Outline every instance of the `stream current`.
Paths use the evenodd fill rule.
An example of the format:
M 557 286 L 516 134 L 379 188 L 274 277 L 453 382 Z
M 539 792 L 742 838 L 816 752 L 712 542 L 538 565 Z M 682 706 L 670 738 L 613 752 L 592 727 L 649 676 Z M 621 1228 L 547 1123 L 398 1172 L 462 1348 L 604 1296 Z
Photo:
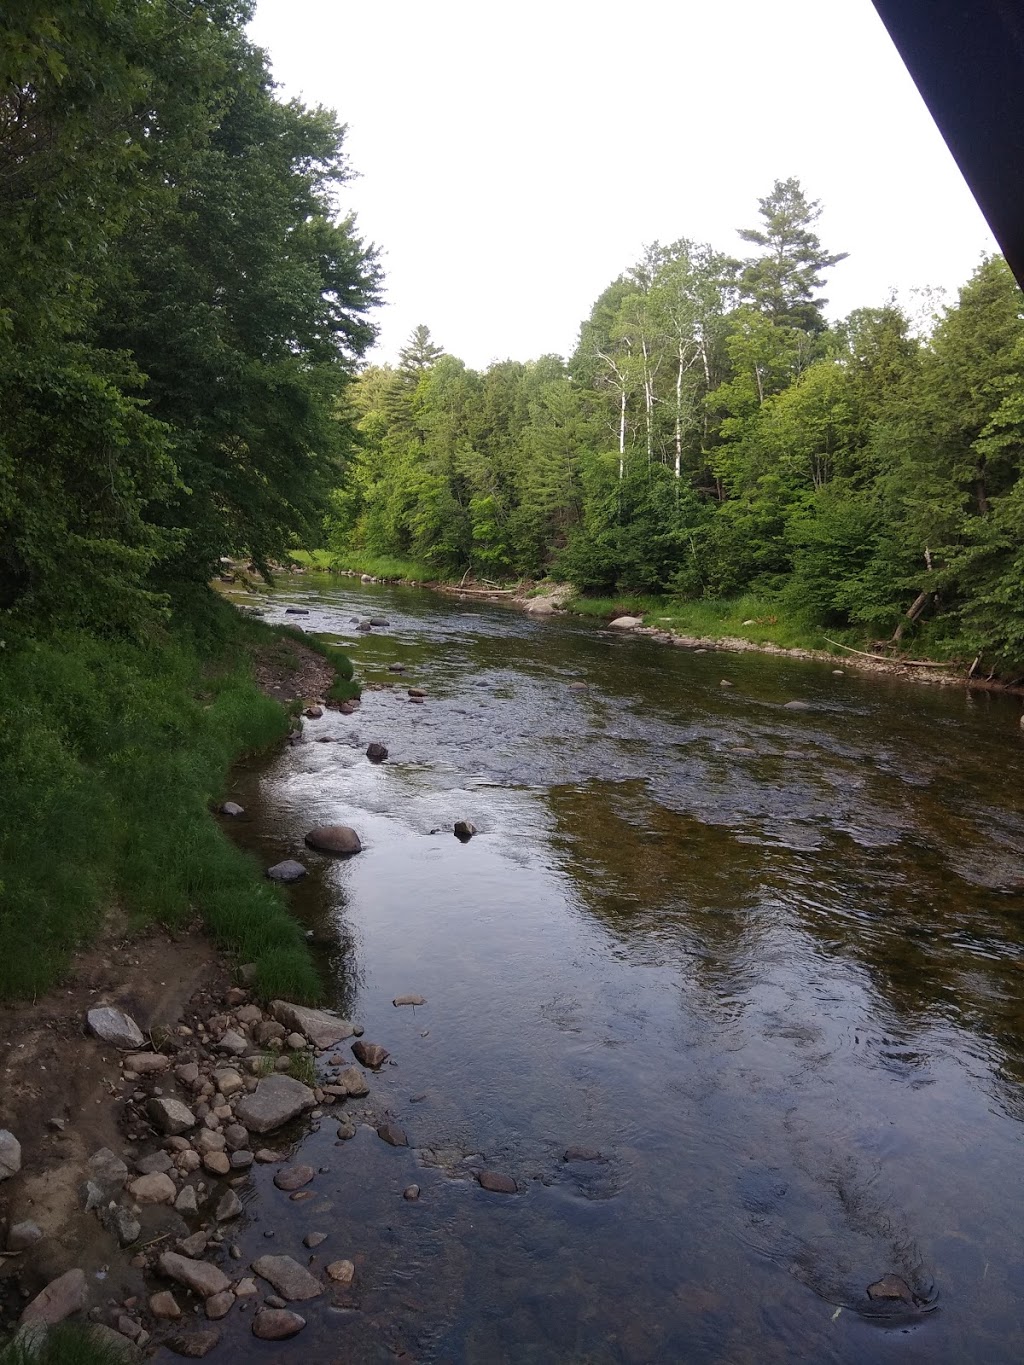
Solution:
M 612 1363 L 1019 1362 L 1024 1358 L 1024 812 L 1018 703 L 773 657 L 682 651 L 565 618 L 534 620 L 510 608 L 310 575 L 242 600 L 347 647 L 367 688 L 359 712 L 306 722 L 307 742 L 236 770 L 230 794 L 248 813 L 237 834 L 266 863 L 299 856 L 310 875 L 287 894 L 313 938 L 330 1001 L 393 1054 L 365 1101 L 347 1101 L 357 1136 L 337 1141 L 340 1106 L 302 1139 L 297 1157 L 319 1170 L 313 1200 L 290 1203 L 260 1170 L 241 1241 L 245 1262 L 270 1250 L 310 1261 L 300 1242 L 307 1229 L 328 1232 L 312 1268 L 345 1256 L 358 1266 L 352 1289 L 297 1306 L 310 1324 L 293 1343 L 256 1343 L 234 1313 L 223 1346 L 230 1361 Z M 365 851 L 345 862 L 305 851 L 302 835 L 316 823 L 352 824 Z M 915 1309 L 872 1302 L 865 1288 L 889 1273 L 903 1277 L 919 1301 Z M 489 1194 L 473 1178 L 480 1166 L 512 1176 L 518 1195 Z M 409 1149 L 388 1147 L 373 1130 L 383 1113 L 406 1129 Z M 390 760 L 375 767 L 363 755 L 371 739 L 388 745 Z M 389 626 L 362 634 L 352 618 L 386 616 Z M 468 844 L 450 833 L 459 818 L 478 827 Z M 423 1008 L 394 1008 L 394 996 L 425 995 Z M 569 1147 L 592 1148 L 600 1160 L 564 1160 Z M 425 704 L 410 703 L 407 686 L 426 688 Z

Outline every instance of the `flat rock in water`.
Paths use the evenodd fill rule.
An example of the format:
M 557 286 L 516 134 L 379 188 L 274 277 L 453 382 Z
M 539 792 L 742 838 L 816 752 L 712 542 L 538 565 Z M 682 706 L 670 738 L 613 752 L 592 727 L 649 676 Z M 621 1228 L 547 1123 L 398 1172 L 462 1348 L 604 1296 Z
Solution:
M 256 1090 L 242 1098 L 236 1106 L 235 1113 L 237 1120 L 251 1132 L 264 1133 L 276 1129 L 305 1111 L 315 1107 L 316 1101 L 312 1090 L 303 1083 L 285 1075 L 275 1074 L 259 1081 Z
M 900 1301 L 909 1305 L 914 1305 L 914 1296 L 908 1284 L 899 1276 L 891 1274 L 868 1286 L 866 1291 L 870 1299 L 877 1301 Z
M 379 1137 L 388 1144 L 397 1147 L 405 1147 L 409 1146 L 407 1136 L 404 1130 L 396 1124 L 388 1122 L 379 1126 L 376 1131 Z
M 123 1051 L 134 1051 L 144 1046 L 145 1038 L 135 1021 L 123 1011 L 111 1006 L 93 1008 L 87 1012 L 87 1024 L 91 1032 L 103 1041 Z
M 286 608 L 286 614 L 303 615 L 309 615 L 309 609 L 291 606 Z
M 406 1006 L 422 1006 L 427 1004 L 427 1000 L 423 996 L 413 994 L 399 996 L 393 999 L 393 1006 L 397 1007 Z
M 389 664 L 388 668 L 390 672 L 400 674 L 405 672 L 405 666 L 398 662 Z
M 569 1162 L 599 1162 L 604 1160 L 601 1152 L 595 1149 L 584 1147 L 568 1147 L 564 1153 L 564 1161 Z
M 11 1178 L 21 1170 L 22 1156 L 20 1143 L 13 1133 L 6 1129 L 0 1129 L 0 1181 Z
M 414 699 L 424 699 L 427 695 L 426 690 L 418 687 L 412 687 L 408 689 L 408 696 Z
M 187 1131 L 196 1125 L 196 1117 L 188 1107 L 180 1101 L 172 1098 L 156 1097 L 149 1100 L 147 1106 L 147 1112 L 154 1125 L 164 1134 L 168 1136 L 178 1135 Z
M 275 1174 L 273 1182 L 278 1189 L 289 1192 L 299 1189 L 311 1182 L 314 1178 L 315 1173 L 312 1167 L 304 1164 L 297 1164 L 283 1169 Z
M 55 1325 L 84 1310 L 87 1303 L 88 1294 L 85 1273 L 76 1267 L 52 1281 L 26 1306 L 19 1319 L 20 1325 L 37 1324 Z
M 809 703 L 798 700 L 793 700 L 784 704 L 784 709 L 795 711 L 808 711 L 812 708 Z
M 252 1263 L 252 1268 L 256 1274 L 270 1283 L 280 1296 L 289 1301 L 306 1301 L 317 1297 L 323 1293 L 323 1285 L 304 1267 L 288 1255 L 276 1256 L 262 1256 Z
M 501 1173 L 490 1171 L 480 1171 L 477 1176 L 478 1181 L 482 1188 L 489 1191 L 507 1194 L 514 1194 L 518 1192 L 518 1187 L 514 1179 Z
M 217 1267 L 207 1262 L 195 1260 L 173 1252 L 165 1252 L 159 1257 L 158 1266 L 160 1273 L 192 1290 L 204 1298 L 208 1298 L 229 1288 L 230 1282 L 227 1276 Z
M 618 629 L 632 629 L 643 625 L 643 618 L 634 616 L 625 615 L 614 619 L 609 623 L 611 627 Z
M 305 1235 L 303 1239 L 303 1244 L 309 1249 L 314 1249 L 323 1243 L 327 1238 L 327 1234 L 319 1231 L 313 1231 Z
M 359 1040 L 352 1047 L 353 1054 L 360 1063 L 375 1070 L 380 1068 L 389 1058 L 390 1053 L 380 1045 Z
M 287 859 L 267 869 L 265 874 L 267 878 L 281 883 L 288 884 L 296 882 L 306 877 L 306 868 L 296 860 Z
M 359 853 L 362 849 L 361 841 L 355 830 L 347 826 L 338 824 L 315 827 L 306 834 L 304 841 L 307 846 L 317 851 L 326 852 L 344 856 L 349 856 Z
M 270 1011 L 279 1024 L 302 1035 L 316 1048 L 328 1048 L 352 1036 L 355 1030 L 351 1022 L 337 1015 L 275 999 L 270 1006 Z
M 306 1325 L 306 1321 L 298 1314 L 286 1309 L 264 1309 L 255 1316 L 252 1327 L 252 1334 L 260 1339 L 273 1341 L 289 1339 L 301 1332 Z
M 220 1328 L 207 1328 L 198 1331 L 184 1332 L 172 1336 L 166 1340 L 165 1344 L 176 1355 L 191 1359 L 201 1359 L 210 1354 L 219 1343 L 221 1336 Z

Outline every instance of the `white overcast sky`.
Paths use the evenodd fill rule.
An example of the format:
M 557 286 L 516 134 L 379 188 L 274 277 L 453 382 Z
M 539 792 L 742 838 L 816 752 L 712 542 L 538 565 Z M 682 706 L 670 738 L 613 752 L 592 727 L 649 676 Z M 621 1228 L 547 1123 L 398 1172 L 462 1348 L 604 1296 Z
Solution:
M 473 365 L 572 350 L 579 324 L 602 289 L 638 257 L 644 243 L 687 236 L 745 255 L 734 229 L 757 223 L 757 203 L 776 179 L 796 175 L 825 209 L 818 228 L 826 247 L 851 253 L 829 279 L 830 316 L 930 285 L 954 292 L 996 243 L 869 0 L 631 0 L 375 0 L 260 0 L 250 35 L 268 51 L 282 94 L 333 107 L 349 126 L 347 148 L 358 177 L 346 189 L 364 235 L 381 247 L 388 285 L 377 358 L 392 360 L 414 325 L 424 321 L 444 348 Z

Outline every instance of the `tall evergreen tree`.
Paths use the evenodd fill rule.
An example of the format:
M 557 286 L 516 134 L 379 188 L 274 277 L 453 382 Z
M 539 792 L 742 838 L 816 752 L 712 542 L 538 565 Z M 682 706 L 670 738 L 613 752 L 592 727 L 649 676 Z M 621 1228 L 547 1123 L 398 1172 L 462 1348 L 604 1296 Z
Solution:
M 776 325 L 793 327 L 816 334 L 825 328 L 822 309 L 828 300 L 816 295 L 823 284 L 822 273 L 845 259 L 848 253 L 829 253 L 823 248 L 814 228 L 821 214 L 820 202 L 808 200 L 797 178 L 776 181 L 770 194 L 759 200 L 761 227 L 738 230 L 742 239 L 761 248 L 761 253 L 744 262 L 740 278 L 741 291 L 757 310 L 763 313 Z

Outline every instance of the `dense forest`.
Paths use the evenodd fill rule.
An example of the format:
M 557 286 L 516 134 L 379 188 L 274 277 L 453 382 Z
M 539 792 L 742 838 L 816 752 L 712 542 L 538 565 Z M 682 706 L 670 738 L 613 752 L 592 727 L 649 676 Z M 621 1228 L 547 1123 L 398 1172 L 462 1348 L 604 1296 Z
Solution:
M 652 246 L 596 300 L 572 356 L 493 364 L 481 374 L 441 351 L 424 326 L 415 331 L 396 366 L 369 366 L 352 392 L 362 440 L 360 455 L 334 498 L 330 540 L 336 555 L 408 557 L 442 576 L 470 569 L 487 578 L 552 575 L 599 594 L 664 593 L 691 600 L 755 592 L 806 623 L 867 638 L 912 638 L 921 631 L 938 651 L 981 656 L 990 669 L 1024 670 L 1024 300 L 1002 258 L 985 259 L 959 296 L 920 336 L 894 301 L 858 309 L 836 324 L 826 322 L 822 291 L 827 270 L 844 257 L 823 247 L 816 230 L 820 208 L 793 179 L 778 182 L 759 204 L 758 223 L 739 234 L 752 250 L 742 261 L 690 240 Z
M 43 990 L 114 900 L 130 914 L 180 924 L 201 910 L 218 940 L 259 965 L 263 989 L 309 996 L 318 988 L 301 932 L 255 866 L 221 836 L 206 812 L 235 756 L 284 733 L 288 716 L 254 687 L 251 654 L 281 643 L 216 599 L 208 586 L 222 556 L 241 553 L 262 567 L 316 536 L 353 439 L 344 394 L 376 332 L 367 317 L 381 285 L 377 261 L 345 211 L 344 129 L 332 112 L 277 99 L 264 54 L 246 39 L 247 0 L 61 0 L 45 7 L 16 1 L 0 11 L 0 750 L 0 999 Z

